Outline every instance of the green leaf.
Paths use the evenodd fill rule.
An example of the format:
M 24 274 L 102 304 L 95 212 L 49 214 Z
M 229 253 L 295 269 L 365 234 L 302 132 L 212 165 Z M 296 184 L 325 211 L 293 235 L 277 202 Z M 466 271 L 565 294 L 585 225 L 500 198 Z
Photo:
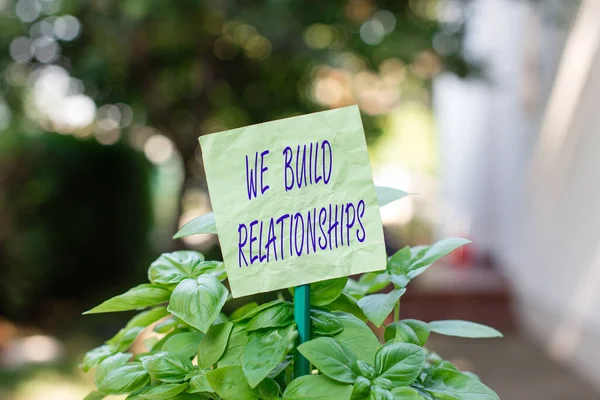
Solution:
M 311 329 L 314 334 L 323 335 L 335 335 L 343 330 L 343 326 L 340 321 L 338 317 L 334 314 L 328 311 L 320 309 L 312 308 L 310 311 L 311 325 Z
M 135 327 L 147 327 L 153 323 L 166 316 L 169 315 L 166 306 L 161 306 L 144 311 L 136 315 L 126 324 L 125 329 L 129 329 Z
M 230 320 L 236 320 L 240 319 L 254 309 L 258 307 L 258 304 L 255 302 L 251 302 L 243 305 L 238 308 L 234 311 L 232 313 L 230 316 Z
M 151 400 L 161 400 L 172 399 L 180 393 L 184 391 L 188 386 L 188 382 L 178 384 L 174 383 L 168 384 L 160 384 L 149 387 L 151 388 L 146 389 L 139 393 L 139 396 L 144 399 Z
M 303 355 L 323 374 L 339 382 L 346 383 L 353 383 L 356 378 L 359 374 L 359 369 L 355 355 L 345 346 L 335 339 L 326 337 L 322 337 L 308 341 L 298 346 L 298 350 Z
M 241 367 L 237 366 L 227 366 L 206 372 L 206 376 L 211 386 L 220 397 L 226 400 L 253 400 L 258 399 L 249 385 L 243 372 Z
M 352 394 L 353 386 L 349 384 L 344 384 L 337 382 L 322 375 L 307 375 L 294 379 L 288 386 L 283 395 L 283 400 L 349 400 Z
M 216 319 L 228 297 L 228 290 L 217 279 L 209 275 L 203 275 L 196 279 L 187 279 L 181 282 L 174 290 L 169 303 L 168 310 L 173 314 L 188 324 L 205 333 Z
M 378 200 L 379 207 L 382 207 L 390 203 L 398 200 L 402 198 L 411 194 L 400 190 L 388 187 L 382 186 L 375 186 L 376 193 Z
M 137 327 L 133 326 L 135 327 L 121 329 L 115 336 L 106 342 L 106 343 L 114 348 L 119 351 L 124 351 L 128 349 L 133 343 L 145 328 L 143 327 Z
M 409 270 L 412 258 L 411 251 L 409 246 L 405 246 L 389 257 L 387 264 L 387 268 L 388 272 L 393 273 L 403 273 Z
M 360 400 L 368 398 L 371 388 L 371 380 L 363 376 L 358 376 L 354 383 L 353 388 L 351 399 L 354 400 Z M 360 365 L 360 359 L 359 361 L 359 367 Z
M 95 383 L 97 387 L 99 387 L 108 374 L 115 369 L 124 365 L 131 359 L 131 353 L 117 353 L 103 360 L 98 367 L 95 374 Z
M 254 392 L 259 399 L 264 400 L 280 400 L 280 387 L 275 380 L 267 378 L 262 381 L 259 384 L 254 390 Z
M 353 297 L 345 293 L 341 293 L 343 294 L 333 302 L 326 306 L 333 311 L 339 311 L 351 314 L 361 320 L 365 322 L 368 320 L 358 305 L 357 300 Z
M 89 393 L 83 400 L 102 400 L 107 396 L 104 394 L 102 394 L 96 391 L 93 391 Z
M 391 390 L 394 386 L 394 384 L 388 379 L 384 377 L 380 376 L 377 376 L 372 382 L 372 386 L 377 386 L 384 389 Z
M 377 351 L 381 346 L 378 339 L 369 327 L 362 321 L 353 315 L 341 312 L 334 313 L 338 318 L 344 327 L 343 331 L 333 336 L 351 350 L 358 359 L 373 364 L 375 355 Z
M 282 362 L 277 365 L 268 375 L 269 378 L 274 378 L 276 377 L 288 367 L 291 363 L 293 359 L 293 355 L 287 355 Z
M 253 308 L 247 312 L 247 313 L 242 316 L 237 318 L 234 322 L 250 319 L 259 313 L 271 307 L 273 307 L 279 304 L 283 303 L 283 300 L 279 299 L 272 301 Z
M 390 282 L 388 274 L 379 272 L 373 272 L 364 274 L 359 278 L 358 285 L 361 287 L 365 294 L 369 294 L 378 292 L 382 290 L 388 286 Z
M 196 370 L 194 375 L 191 378 L 189 382 L 188 393 L 205 393 L 214 392 L 214 390 L 211 386 L 206 376 L 206 371 Z
M 419 275 L 423 272 L 436 261 L 450 253 L 456 249 L 469 243 L 469 240 L 460 238 L 450 238 L 439 241 L 433 245 L 422 248 L 413 248 L 411 252 L 412 253 L 412 257 L 410 269 L 410 277 L 411 279 Z
M 425 399 L 418 391 L 413 388 L 409 387 L 397 387 L 391 390 L 391 391 L 394 396 L 394 400 L 423 400 Z
M 275 327 L 284 327 L 290 325 L 294 319 L 294 312 L 292 304 L 288 302 L 283 302 L 281 303 L 262 311 L 253 316 L 248 323 L 247 328 L 248 331 L 252 331 L 260 329 Z
M 234 326 L 234 324 L 229 322 L 211 326 L 206 335 L 202 340 L 197 348 L 198 356 L 198 366 L 201 368 L 208 368 L 217 363 L 223 354 L 226 348 L 228 340 Z
M 161 352 L 155 354 L 143 357 L 142 362 L 143 368 L 151 375 L 153 379 L 168 383 L 178 383 L 184 381 L 193 370 L 193 366 L 190 360 L 177 354 L 173 354 L 165 352 Z
M 388 390 L 384 388 L 374 385 L 371 389 L 371 394 L 370 392 L 369 400 L 394 400 L 394 395 Z
M 394 343 L 383 346 L 378 352 L 375 357 L 375 365 L 378 377 L 386 378 L 390 380 L 394 386 L 407 386 L 418 377 L 425 363 L 425 351 L 419 346 L 407 343 Z
M 162 345 L 162 351 L 177 354 L 187 358 L 192 358 L 197 352 L 198 346 L 205 335 L 199 332 L 181 332 L 169 337 Z
M 480 324 L 468 321 L 454 320 L 445 320 L 443 321 L 433 321 L 428 324 L 431 331 L 444 335 L 471 338 L 490 338 L 503 337 L 502 333 L 493 328 Z
M 99 391 L 106 394 L 127 394 L 141 389 L 149 383 L 150 377 L 139 362 L 132 362 L 121 366 L 109 372 L 98 387 Z
M 201 253 L 193 251 L 178 251 L 176 252 L 162 254 L 158 259 L 153 262 L 148 270 L 148 280 L 153 283 L 157 284 L 168 285 L 177 284 L 185 279 L 191 278 L 195 278 L 201 275 L 205 258 Z M 207 262 L 208 266 L 212 266 L 211 262 Z
M 403 322 L 397 321 L 391 323 L 385 327 L 384 338 L 385 341 L 388 342 L 392 340 L 397 343 L 410 343 L 418 345 L 422 345 L 416 333 L 410 326 Z
M 237 365 L 241 366 L 242 362 L 242 357 L 244 353 L 244 350 L 249 338 L 245 323 L 236 323 L 232 330 L 224 353 L 218 362 L 219 368 L 226 366 L 232 366 Z
M 331 303 L 341 295 L 349 277 L 345 277 L 338 278 L 312 283 L 310 286 L 310 304 L 313 306 L 324 306 Z
M 197 234 L 205 233 L 208 234 L 217 234 L 216 226 L 215 222 L 214 213 L 211 212 L 195 218 L 189 222 L 184 225 L 172 238 L 177 239 Z
M 182 324 L 182 322 L 179 318 L 172 316 L 170 316 L 170 317 L 159 323 L 154 327 L 153 331 L 157 333 L 166 333 L 178 327 Z
M 376 372 L 373 366 L 366 362 L 358 359 L 358 363 L 360 375 L 371 380 L 373 380 L 376 376 Z
M 214 322 L 213 320 L 213 325 L 216 325 L 221 324 L 227 322 L 229 322 L 229 320 L 226 314 L 222 312 L 221 311 L 215 320 Z
M 125 311 L 137 309 L 156 305 L 168 301 L 171 294 L 168 290 L 159 286 L 151 284 L 142 284 L 122 294 L 108 300 L 96 307 L 83 313 L 84 314 L 89 314 L 110 312 Z
M 458 371 L 450 369 L 440 368 L 434 368 L 424 380 L 424 390 L 429 393 L 434 397 L 440 399 L 475 400 L 500 400 L 499 396 L 492 390 L 481 382 Z
M 85 354 L 84 359 L 80 367 L 83 372 L 88 372 L 93 368 L 97 366 L 104 360 L 118 351 L 112 347 L 107 345 L 103 345 L 98 347 L 91 350 Z
M 405 319 L 401 321 L 410 327 L 416 335 L 419 340 L 419 345 L 424 346 L 427 341 L 430 334 L 430 330 L 429 325 L 425 322 L 419 320 L 411 319 Z
M 364 297 L 358 301 L 358 305 L 369 319 L 372 322 L 379 328 L 392 311 L 400 298 L 404 293 L 406 289 L 396 289 L 386 294 L 379 294 L 369 295 Z
M 245 348 L 242 360 L 242 365 L 244 373 L 251 387 L 256 387 L 277 365 L 283 361 L 287 353 L 293 348 L 293 344 L 297 336 L 295 323 L 287 327 L 264 331 L 256 331 L 251 334 Z
M 348 280 L 345 287 L 344 288 L 343 293 L 344 293 L 355 298 L 360 298 L 366 294 L 366 287 L 360 285 L 358 281 L 351 278 L 348 278 Z

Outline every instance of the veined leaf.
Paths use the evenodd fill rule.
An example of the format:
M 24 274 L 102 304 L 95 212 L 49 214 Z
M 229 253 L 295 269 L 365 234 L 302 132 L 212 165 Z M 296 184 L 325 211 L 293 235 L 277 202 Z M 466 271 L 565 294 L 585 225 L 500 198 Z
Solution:
M 396 343 L 410 343 L 418 345 L 421 345 L 420 340 L 415 331 L 407 324 L 400 321 L 396 321 L 391 323 L 385 327 L 384 338 L 385 341 L 388 342 L 392 340 Z
M 371 392 L 369 398 L 369 400 L 394 400 L 394 395 L 388 390 L 382 387 L 375 385 L 374 384 L 371 388 Z
M 251 302 L 243 305 L 238 308 L 229 316 L 230 320 L 237 320 L 243 317 L 247 314 L 254 309 L 258 307 L 258 304 L 255 302 Z
M 104 378 L 98 388 L 101 393 L 116 395 L 119 394 L 126 394 L 134 392 L 144 387 L 150 381 L 150 377 L 139 362 L 131 362 L 123 365 L 109 372 Z
M 424 390 L 436 398 L 447 399 L 472 400 L 500 400 L 499 396 L 491 389 L 476 379 L 470 377 L 458 371 L 452 369 L 438 368 L 434 368 L 427 376 L 424 381 Z
M 163 352 L 150 355 L 142 358 L 142 366 L 154 379 L 168 383 L 178 383 L 184 381 L 188 375 L 193 371 L 193 365 L 189 359 L 176 354 Z
M 396 289 L 386 294 L 379 294 L 369 295 L 364 297 L 358 301 L 358 305 L 369 319 L 372 322 L 379 328 L 392 311 L 400 298 L 404 293 L 406 289 Z
M 413 344 L 405 343 L 393 343 L 384 346 L 378 351 L 375 357 L 375 366 L 378 377 L 389 379 L 394 386 L 406 386 L 413 382 L 419 375 L 425 363 L 425 352 L 421 347 Z
M 256 331 L 251 334 L 245 348 L 242 360 L 243 371 L 251 387 L 256 387 L 278 364 L 282 362 L 289 351 L 293 348 L 293 344 L 297 336 L 297 331 L 294 323 L 287 327 L 274 329 L 266 331 Z
M 201 368 L 208 368 L 218 362 L 225 350 L 232 330 L 234 326 L 233 323 L 227 322 L 225 323 L 211 326 L 206 335 L 202 340 L 197 348 L 198 354 L 198 366 Z
M 127 311 L 156 305 L 168 301 L 171 294 L 167 289 L 153 284 L 142 284 L 120 295 L 114 297 L 93 308 L 90 310 L 83 313 L 84 314 L 103 313 L 108 312 Z
M 335 335 L 343 330 L 343 326 L 340 321 L 335 314 L 325 310 L 314 308 L 310 309 L 311 328 L 313 333 L 319 335 Z
M 375 355 L 377 351 L 381 346 L 378 339 L 369 327 L 362 321 L 353 315 L 341 312 L 334 312 L 344 327 L 343 331 L 333 336 L 353 352 L 358 359 L 373 364 Z
M 333 338 L 321 337 L 304 343 L 297 347 L 299 352 L 303 355 L 323 374 L 330 378 L 342 383 L 353 383 L 359 374 L 359 369 L 355 355 L 345 346 Z
M 277 305 L 283 303 L 283 300 L 279 299 L 272 301 L 253 308 L 251 309 L 246 313 L 240 317 L 239 317 L 232 322 L 247 320 L 250 319 L 259 313 L 269 308 Z
M 260 329 L 278 327 L 284 327 L 291 324 L 294 319 L 294 312 L 292 304 L 288 302 L 283 302 L 271 307 L 270 307 L 258 313 L 250 319 L 247 325 L 248 332 Z
M 180 355 L 186 358 L 192 358 L 197 352 L 198 346 L 203 339 L 204 334 L 197 332 L 181 332 L 169 337 L 162 345 L 162 351 L 163 351 Z
M 353 388 L 351 384 L 343 384 L 328 378 L 322 375 L 306 375 L 294 379 L 287 387 L 283 395 L 283 400 L 349 400 L 351 396 Z
M 213 211 L 198 217 L 193 219 L 189 222 L 184 225 L 173 237 L 174 239 L 178 239 L 196 234 L 200 234 L 204 233 L 209 234 L 217 234 L 216 225 Z
M 427 341 L 430 334 L 430 330 L 429 325 L 425 322 L 419 320 L 411 319 L 405 319 L 400 321 L 407 325 L 414 331 L 417 336 L 419 340 L 419 345 L 424 346 Z
M 241 367 L 237 366 L 227 366 L 206 372 L 206 376 L 211 386 L 220 397 L 224 399 L 241 400 L 254 400 L 258 399 L 252 389 L 249 385 L 243 372 Z
M 194 375 L 191 378 L 189 382 L 188 393 L 207 393 L 214 392 L 214 389 L 210 385 L 206 376 L 206 371 L 200 370 L 196 370 Z
M 372 272 L 364 274 L 360 277 L 358 283 L 364 292 L 364 294 L 369 294 L 378 292 L 390 285 L 389 275 L 385 272 Z
M 310 284 L 310 304 L 313 306 L 324 306 L 331 303 L 341 295 L 349 277 L 342 277 L 318 282 Z
M 391 390 L 391 391 L 394 396 L 394 400 L 425 400 L 425 398 L 415 389 L 411 387 L 406 386 L 404 387 L 398 387 Z
M 241 366 L 242 362 L 242 357 L 244 353 L 244 350 L 249 338 L 245 323 L 236 323 L 232 330 L 224 353 L 218 362 L 218 368 L 237 365 Z
M 368 319 L 358 305 L 357 300 L 353 297 L 343 292 L 334 302 L 330 303 L 327 307 L 332 310 L 340 312 L 344 312 L 353 315 L 362 321 L 367 321 Z
M 186 250 L 163 254 L 151 264 L 148 270 L 148 278 L 151 283 L 166 285 L 177 284 L 183 280 L 189 278 L 194 278 L 198 277 L 203 269 L 202 265 L 205 259 L 203 255 L 198 252 Z M 212 266 L 211 262 L 207 262 L 207 266 Z
M 98 367 L 95 374 L 95 383 L 98 388 L 102 383 L 105 378 L 110 372 L 119 367 L 126 364 L 131 358 L 131 353 L 117 353 L 103 360 Z
M 181 282 L 174 290 L 169 303 L 168 310 L 174 315 L 188 324 L 205 333 L 216 319 L 227 299 L 228 293 L 226 288 L 215 278 L 209 275 L 203 275 L 195 279 L 187 279 Z
M 152 386 L 144 390 L 137 395 L 143 399 L 152 400 L 161 400 L 172 399 L 180 393 L 186 390 L 188 386 L 187 382 L 179 384 L 174 383 L 166 384 L 160 384 Z
M 258 384 L 258 385 L 253 391 L 259 399 L 264 400 L 280 400 L 280 388 L 276 381 L 270 378 L 266 378 Z

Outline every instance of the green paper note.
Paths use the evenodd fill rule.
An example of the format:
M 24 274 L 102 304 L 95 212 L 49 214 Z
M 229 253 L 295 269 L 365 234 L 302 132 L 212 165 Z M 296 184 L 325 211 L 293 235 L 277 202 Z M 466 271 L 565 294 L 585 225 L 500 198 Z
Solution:
M 215 216 L 216 225 L 233 296 L 237 297 L 295 286 L 360 273 L 385 269 L 386 259 L 382 227 L 360 114 L 356 105 L 207 135 L 200 138 L 209 191 Z

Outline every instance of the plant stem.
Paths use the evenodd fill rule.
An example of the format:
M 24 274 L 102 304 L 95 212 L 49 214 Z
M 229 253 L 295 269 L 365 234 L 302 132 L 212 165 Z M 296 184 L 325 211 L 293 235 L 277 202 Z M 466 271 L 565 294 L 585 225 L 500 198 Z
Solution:
M 400 300 L 395 304 L 394 311 L 394 322 L 395 322 L 399 321 L 400 315 Z

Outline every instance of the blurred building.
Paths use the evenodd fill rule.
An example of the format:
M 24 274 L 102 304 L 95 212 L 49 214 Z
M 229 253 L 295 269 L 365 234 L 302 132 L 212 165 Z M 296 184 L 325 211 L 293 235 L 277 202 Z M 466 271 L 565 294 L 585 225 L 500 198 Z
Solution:
M 525 330 L 556 359 L 567 361 L 573 368 L 600 388 L 600 370 L 595 365 L 600 356 L 600 196 L 600 156 L 600 135 L 597 131 L 600 120 L 598 109 L 600 89 L 600 2 L 593 0 L 536 2 L 504 0 L 474 2 L 468 13 L 466 47 L 469 56 L 486 67 L 486 77 L 461 80 L 449 74 L 440 75 L 435 84 L 435 106 L 441 139 L 442 163 L 442 194 L 449 226 L 456 230 L 465 228 L 476 241 L 478 253 L 496 260 L 510 280 L 516 299 L 516 311 Z

